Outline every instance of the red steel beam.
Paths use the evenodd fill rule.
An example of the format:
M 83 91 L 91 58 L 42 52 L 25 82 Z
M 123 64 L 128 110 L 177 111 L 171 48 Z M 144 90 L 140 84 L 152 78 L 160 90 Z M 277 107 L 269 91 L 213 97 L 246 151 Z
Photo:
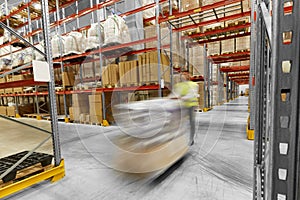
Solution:
M 208 59 L 209 59 L 215 64 L 219 64 L 223 63 L 232 62 L 242 61 L 249 60 L 250 58 L 250 51 L 245 51 L 247 52 L 241 52 L 231 53 L 219 55 L 213 56 L 209 56 Z
M 228 74 L 228 77 L 234 77 L 245 76 L 249 76 L 250 73 L 248 72 L 244 72 L 242 73 L 232 73 Z
M 193 14 L 202 12 L 211 10 L 228 5 L 239 2 L 243 1 L 241 0 L 222 0 L 224 1 L 219 1 L 219 2 L 204 6 L 196 8 L 186 11 L 174 14 L 175 15 L 167 15 L 163 17 L 160 17 L 159 22 L 160 23 L 165 22 L 171 20 L 177 19 L 188 16 Z
M 219 69 L 223 72 L 237 72 L 244 71 L 248 71 L 250 70 L 250 66 L 234 66 L 232 67 L 222 67 Z
M 229 20 L 234 20 L 243 17 L 249 16 L 251 15 L 251 11 L 246 11 L 248 12 L 240 13 L 228 16 L 221 18 L 205 21 L 195 24 L 185 26 L 178 28 L 173 29 L 174 32 L 179 32 L 190 29 L 194 29 L 196 28 L 205 26 L 220 22 L 228 21 Z
M 36 82 L 32 79 L 28 79 L 30 80 L 24 80 L 11 82 L 1 83 L 0 85 L 0 89 L 11 88 L 21 87 L 26 86 L 44 85 L 47 85 L 47 83 L 43 82 Z
M 234 35 L 221 37 L 213 39 L 201 40 L 197 42 L 190 43 L 189 46 L 189 47 L 193 47 L 194 46 L 206 44 L 208 43 L 220 41 L 230 39 L 236 38 L 243 37 L 251 35 L 251 33 L 249 32 L 245 33 L 239 34 Z
M 250 27 L 251 27 L 251 23 L 245 23 L 247 24 L 233 26 L 231 27 L 227 27 L 222 29 L 210 31 L 202 33 L 198 33 L 186 36 L 184 36 L 180 37 L 184 40 L 186 39 L 193 38 L 204 37 L 214 35 L 228 32 L 233 31 L 234 31 L 247 28 Z

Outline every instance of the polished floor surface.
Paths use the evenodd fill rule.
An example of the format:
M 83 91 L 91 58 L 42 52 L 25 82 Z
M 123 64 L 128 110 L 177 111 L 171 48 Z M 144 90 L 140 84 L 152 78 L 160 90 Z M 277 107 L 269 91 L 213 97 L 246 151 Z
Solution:
M 67 199 L 78 200 L 84 199 L 89 200 L 99 199 L 120 200 L 137 200 L 141 199 L 148 200 L 192 200 L 196 199 L 203 200 L 249 200 L 252 196 L 253 152 L 253 141 L 247 140 L 245 131 L 248 114 L 246 97 L 241 97 L 235 100 L 215 108 L 207 113 L 196 113 L 197 131 L 195 143 L 184 158 L 179 161 L 163 174 L 155 179 L 146 178 L 141 176 L 135 176 L 118 172 L 110 168 L 107 162 L 110 155 L 104 151 L 109 149 L 105 135 L 114 133 L 119 128 L 111 126 L 109 128 L 59 123 L 62 153 L 66 164 L 66 177 L 57 183 L 44 182 L 6 198 L 14 200 L 63 200 Z M 0 157 L 28 148 L 33 148 L 39 142 L 43 141 L 48 135 L 42 132 L 1 120 L 0 124 L 0 144 L 1 148 Z M 35 120 L 21 119 L 49 130 L 49 122 L 39 122 Z M 51 142 L 47 142 L 40 150 L 44 152 L 51 152 Z

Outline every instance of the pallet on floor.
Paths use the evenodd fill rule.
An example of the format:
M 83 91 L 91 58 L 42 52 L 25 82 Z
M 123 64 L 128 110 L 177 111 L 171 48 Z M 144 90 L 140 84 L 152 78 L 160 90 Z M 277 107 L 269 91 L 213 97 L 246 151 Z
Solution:
M 9 183 L 11 183 L 22 180 L 28 177 L 44 171 L 45 170 L 51 168 L 51 165 L 53 156 L 48 154 L 33 152 L 32 154 L 0 180 L 0 188 L 5 186 Z M 6 173 L 5 172 L 22 158 L 29 153 L 27 152 L 29 151 L 24 151 L 19 153 L 5 157 L 0 159 L 0 174 Z
M 24 117 L 31 118 L 46 117 L 51 115 L 47 113 L 42 113 L 40 114 L 23 114 Z

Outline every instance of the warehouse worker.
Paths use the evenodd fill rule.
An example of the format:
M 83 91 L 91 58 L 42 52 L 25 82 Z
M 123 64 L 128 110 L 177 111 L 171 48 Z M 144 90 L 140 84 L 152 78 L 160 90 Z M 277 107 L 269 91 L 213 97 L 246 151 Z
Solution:
M 174 98 L 174 97 L 182 100 L 185 107 L 188 108 L 189 115 L 190 119 L 190 126 L 191 130 L 190 139 L 190 145 L 194 144 L 195 127 L 195 123 L 194 108 L 199 105 L 198 104 L 198 99 L 199 95 L 198 91 L 199 87 L 197 83 L 190 81 L 190 77 L 188 73 L 185 73 L 181 75 L 181 82 L 175 84 L 172 93 L 169 97 Z

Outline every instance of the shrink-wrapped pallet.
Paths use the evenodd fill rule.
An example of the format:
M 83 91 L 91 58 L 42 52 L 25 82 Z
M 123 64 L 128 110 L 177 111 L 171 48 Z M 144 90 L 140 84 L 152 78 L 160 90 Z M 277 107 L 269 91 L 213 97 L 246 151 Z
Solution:
M 65 41 L 63 37 L 58 35 L 54 35 L 51 40 L 52 52 L 52 54 L 53 58 L 57 58 L 61 56 L 63 53 L 64 55 Z
M 15 53 L 12 55 L 13 58 L 12 65 L 10 66 L 14 67 L 19 66 L 24 64 L 24 60 L 25 54 L 22 52 L 19 52 Z
M 82 33 L 75 31 L 71 31 L 65 38 L 65 55 L 74 54 L 80 54 L 84 51 L 86 38 L 85 37 Z
M 34 56 L 35 60 L 45 60 L 45 57 L 37 51 L 34 51 Z M 36 45 L 36 48 L 43 52 L 44 52 L 44 41 L 41 41 L 40 43 Z
M 7 56 L 2 58 L 1 57 L 0 62 L 1 70 L 10 69 L 12 69 L 12 61 L 10 57 Z
M 95 24 L 92 24 L 90 29 L 88 31 L 88 35 L 86 39 L 86 44 L 85 51 L 97 48 L 104 42 L 104 35 L 103 24 L 104 23 L 100 24 L 100 29 L 98 23 L 93 23 Z M 101 39 L 98 37 L 101 36 Z
M 127 26 L 123 18 L 119 16 L 115 15 L 112 15 L 108 17 L 104 24 L 104 42 L 106 45 L 112 43 L 127 43 L 131 41 L 129 31 Z
M 26 63 L 30 63 L 31 62 L 33 57 L 33 53 L 32 49 L 26 49 L 22 52 L 24 52 L 24 61 L 25 65 Z

